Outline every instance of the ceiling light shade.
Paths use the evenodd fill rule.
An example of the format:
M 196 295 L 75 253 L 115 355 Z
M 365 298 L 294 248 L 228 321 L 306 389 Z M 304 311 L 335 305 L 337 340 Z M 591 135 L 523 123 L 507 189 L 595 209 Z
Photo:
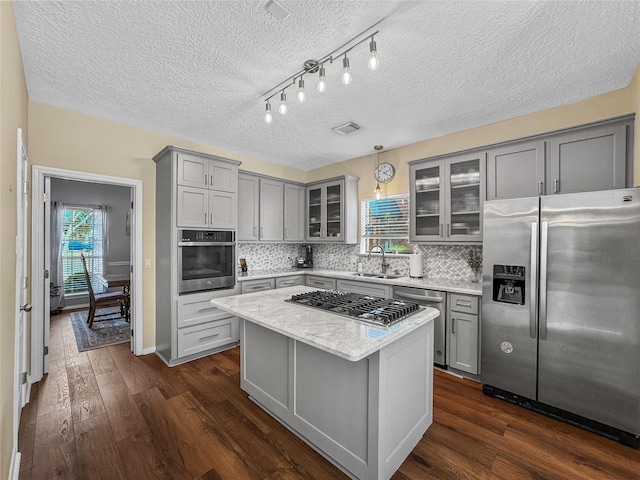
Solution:
M 316 88 L 319 93 L 322 93 L 326 91 L 325 71 L 324 66 L 321 66 L 319 70 L 319 80 Z
M 298 84 L 298 88 L 299 88 L 297 96 L 298 101 L 301 103 L 305 102 L 306 98 L 306 95 L 304 89 L 304 82 L 302 78 L 300 78 Z
M 378 181 L 376 187 L 374 191 L 376 200 L 380 200 L 382 195 L 381 188 L 379 184 L 379 182 Z
M 373 36 L 372 39 L 369 45 L 370 49 L 370 55 L 368 63 L 368 68 L 372 71 L 376 71 L 379 66 L 379 60 L 377 56 L 377 47 L 376 43 L 373 39 Z
M 286 95 L 283 90 L 281 94 L 281 103 L 279 107 L 279 112 L 284 115 L 285 114 L 287 113 Z
M 345 85 L 349 85 L 352 81 L 352 76 L 350 72 L 349 60 L 345 53 L 345 56 L 343 60 L 343 64 L 342 83 Z
M 273 119 L 270 102 L 267 101 L 266 106 L 265 114 L 264 116 L 264 120 L 267 124 L 271 124 L 273 120 Z

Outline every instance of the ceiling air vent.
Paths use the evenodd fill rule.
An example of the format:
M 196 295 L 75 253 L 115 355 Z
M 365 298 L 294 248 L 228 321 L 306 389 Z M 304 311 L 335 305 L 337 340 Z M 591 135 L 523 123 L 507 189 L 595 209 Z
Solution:
M 337 134 L 344 135 L 352 133 L 360 129 L 361 127 L 353 122 L 349 122 L 342 125 L 333 128 L 333 129 Z

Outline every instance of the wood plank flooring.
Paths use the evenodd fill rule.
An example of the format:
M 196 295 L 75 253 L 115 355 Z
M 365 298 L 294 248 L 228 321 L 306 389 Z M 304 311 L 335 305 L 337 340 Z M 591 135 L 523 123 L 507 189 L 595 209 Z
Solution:
M 23 411 L 19 436 L 19 449 L 22 453 L 20 479 L 206 479 L 214 480 L 227 479 L 342 479 L 346 476 L 249 400 L 239 386 L 239 348 L 168 369 L 156 355 L 134 357 L 125 343 L 79 354 L 68 314 L 51 318 L 50 373 L 32 388 L 31 399 Z M 599 436 L 483 395 L 479 384 L 436 371 L 434 382 L 434 422 L 417 446 L 393 477 L 397 480 L 419 479 L 640 479 L 640 452 Z

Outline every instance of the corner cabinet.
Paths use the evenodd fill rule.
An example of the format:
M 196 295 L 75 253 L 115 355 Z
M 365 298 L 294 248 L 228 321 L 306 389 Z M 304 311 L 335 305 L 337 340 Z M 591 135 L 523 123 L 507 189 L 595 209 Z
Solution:
M 414 242 L 435 242 L 440 243 L 453 242 L 458 243 L 482 241 L 482 204 L 486 197 L 485 188 L 485 178 L 486 156 L 484 152 L 472 152 L 451 157 L 418 161 L 410 163 L 410 240 Z
M 167 365 L 172 366 L 223 350 L 234 347 L 238 344 L 238 318 L 209 304 L 211 299 L 240 293 L 239 287 L 178 295 L 178 233 L 181 228 L 235 230 L 237 225 L 237 187 L 239 162 L 171 146 L 167 146 L 152 158 L 156 164 L 156 229 L 155 233 L 156 267 L 156 330 L 156 353 Z
M 307 211 L 307 228 L 306 237 L 307 241 L 327 243 L 331 242 L 353 244 L 357 243 L 358 205 L 357 177 L 346 176 L 307 185 L 307 199 L 306 203 Z

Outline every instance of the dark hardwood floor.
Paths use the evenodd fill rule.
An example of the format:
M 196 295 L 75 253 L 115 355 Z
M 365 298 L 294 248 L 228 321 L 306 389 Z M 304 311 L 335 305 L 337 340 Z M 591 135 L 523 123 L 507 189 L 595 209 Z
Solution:
M 250 401 L 239 387 L 239 348 L 168 369 L 156 355 L 134 357 L 126 344 L 78 353 L 69 317 L 65 314 L 51 318 L 50 373 L 32 388 L 31 399 L 23 411 L 19 436 L 19 449 L 22 453 L 20 479 L 140 479 L 155 478 L 178 479 L 342 479 L 346 476 Z M 418 445 L 396 473 L 393 479 L 640 479 L 640 452 L 599 436 L 483 395 L 479 384 L 436 371 L 434 382 L 434 422 Z

